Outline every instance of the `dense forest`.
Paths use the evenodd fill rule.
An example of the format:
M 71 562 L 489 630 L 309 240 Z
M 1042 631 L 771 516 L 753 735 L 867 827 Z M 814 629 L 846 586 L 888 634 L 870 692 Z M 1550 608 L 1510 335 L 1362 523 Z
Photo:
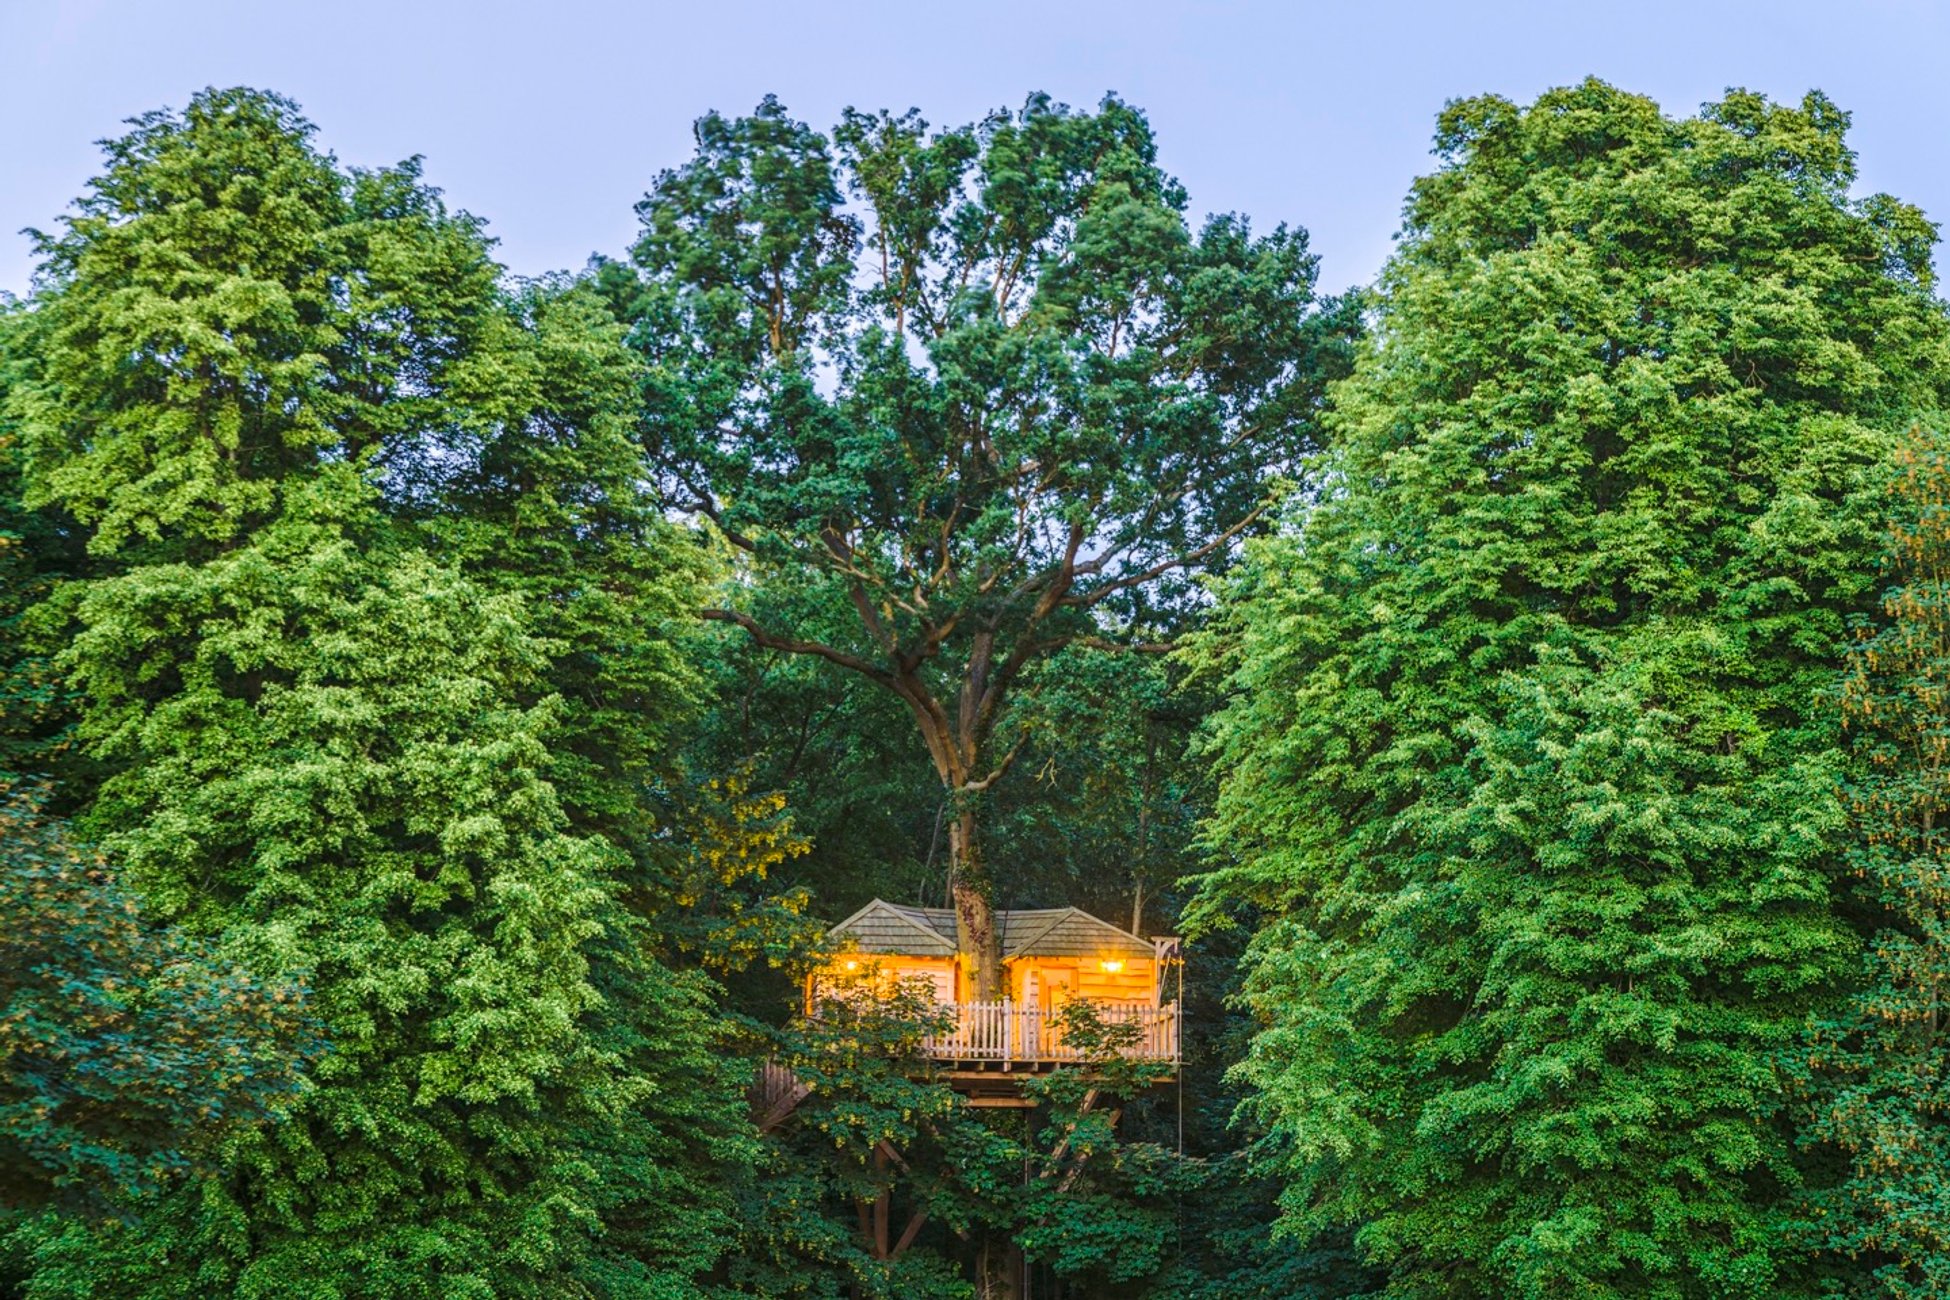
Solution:
M 1379 281 L 1335 293 L 1300 226 L 1195 214 L 1141 110 L 1113 96 L 1085 111 L 1043 97 L 949 130 L 884 110 L 808 125 L 775 101 L 696 122 L 694 156 L 645 182 L 636 244 L 539 280 L 505 272 L 484 219 L 449 207 L 419 161 L 362 169 L 325 152 L 297 104 L 257 89 L 212 90 L 131 121 L 67 212 L 37 234 L 34 287 L 0 316 L 0 1293 L 25 1299 L 437 1297 L 1335 1300 L 1950 1296 L 1950 314 L 1934 280 L 1935 225 L 1895 197 L 1857 195 L 1846 113 L 1816 93 L 1792 107 L 1736 90 L 1687 118 L 1594 80 L 1521 105 L 1490 95 L 1449 105 Z M 1162 1073 L 1116 1049 L 1021 1079 L 1021 1105 L 978 1107 L 923 1050 L 932 1004 L 906 994 L 810 1000 L 829 925 L 876 898 L 952 911 L 953 947 L 980 999 L 1000 996 L 1004 909 L 1077 907 L 1139 935 L 1181 935 L 1182 1064 Z

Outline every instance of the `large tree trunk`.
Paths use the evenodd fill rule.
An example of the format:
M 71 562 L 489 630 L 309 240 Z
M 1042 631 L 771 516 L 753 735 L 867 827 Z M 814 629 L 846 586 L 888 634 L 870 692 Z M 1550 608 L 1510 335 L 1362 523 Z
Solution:
M 950 830 L 950 865 L 958 950 L 973 982 L 974 1001 L 1000 1001 L 1004 995 L 1000 935 L 995 921 L 992 883 L 982 856 L 978 824 L 973 807 L 957 808 Z

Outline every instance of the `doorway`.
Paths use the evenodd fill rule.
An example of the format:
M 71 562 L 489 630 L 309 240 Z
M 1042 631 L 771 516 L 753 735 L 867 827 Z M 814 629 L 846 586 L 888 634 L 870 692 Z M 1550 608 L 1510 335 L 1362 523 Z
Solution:
M 1050 967 L 1042 969 L 1038 993 L 1038 1001 L 1040 1032 L 1039 1053 L 1045 1060 L 1062 1056 L 1062 1034 L 1058 1016 L 1062 1007 L 1075 996 L 1077 976 L 1073 968 Z

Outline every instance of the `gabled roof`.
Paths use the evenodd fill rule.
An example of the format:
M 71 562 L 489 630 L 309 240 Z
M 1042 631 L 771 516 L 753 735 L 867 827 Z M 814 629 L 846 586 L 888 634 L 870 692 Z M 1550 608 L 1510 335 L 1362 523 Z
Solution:
M 1093 915 L 1073 907 L 1044 912 L 1020 912 L 1013 914 L 1021 919 L 1037 918 L 1037 924 L 1010 926 L 1004 932 L 1004 956 L 1095 956 L 1109 954 L 1148 958 L 1154 955 L 1154 947 L 1150 942 Z
M 876 898 L 828 931 L 828 938 L 847 941 L 861 952 L 914 956 L 954 956 L 955 946 L 952 913 L 944 909 L 927 909 L 904 907 Z M 945 936 L 925 913 L 941 911 L 949 918 Z
M 1025 956 L 1046 957 L 1116 955 L 1147 958 L 1155 954 L 1151 942 L 1072 906 L 1058 909 L 1021 909 L 996 912 L 1004 960 Z M 908 907 L 876 899 L 827 931 L 829 938 L 850 943 L 860 951 L 905 956 L 952 956 L 955 952 L 955 923 L 953 909 Z

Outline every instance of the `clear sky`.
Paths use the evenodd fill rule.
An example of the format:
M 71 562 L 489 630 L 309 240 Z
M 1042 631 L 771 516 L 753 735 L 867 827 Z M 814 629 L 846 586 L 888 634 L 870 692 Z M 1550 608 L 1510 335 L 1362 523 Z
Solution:
M 1792 101 L 1816 86 L 1852 113 L 1864 191 L 1886 190 L 1950 219 L 1950 0 L 1576 3 L 1288 1 L 888 0 L 503 3 L 499 0 L 0 0 L 0 290 L 24 290 L 31 263 L 20 226 L 49 224 L 96 169 L 95 142 L 138 111 L 183 103 L 197 87 L 246 83 L 298 99 L 342 161 L 375 166 L 418 153 L 451 202 L 489 220 L 505 263 L 522 275 L 581 265 L 591 251 L 622 252 L 636 228 L 631 206 L 658 171 L 688 156 L 690 122 L 705 110 L 744 111 L 773 91 L 799 116 L 826 127 L 842 107 L 919 109 L 935 124 L 963 123 L 1038 88 L 1079 106 L 1111 89 L 1150 112 L 1166 166 L 1187 184 L 1196 211 L 1231 210 L 1309 228 L 1331 289 L 1370 279 L 1387 254 L 1408 181 L 1426 168 L 1434 116 L 1448 99 L 1492 90 L 1519 100 L 1594 73 L 1685 113 L 1734 84 Z

